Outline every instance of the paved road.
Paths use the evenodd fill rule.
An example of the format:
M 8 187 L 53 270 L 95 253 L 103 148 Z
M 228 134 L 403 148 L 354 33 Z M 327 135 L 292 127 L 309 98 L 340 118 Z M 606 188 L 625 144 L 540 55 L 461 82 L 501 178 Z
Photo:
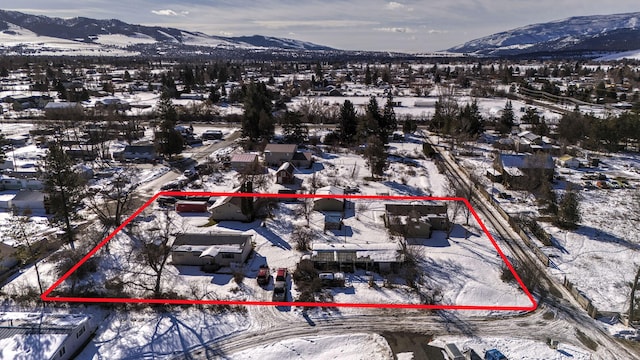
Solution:
M 215 151 L 224 148 L 231 146 L 240 136 L 240 132 L 236 131 L 223 140 L 218 142 L 192 148 L 187 152 L 191 154 L 191 158 L 199 163 L 204 160 Z M 161 186 L 178 178 L 182 173 L 176 169 L 171 169 L 170 171 L 159 177 L 147 183 L 140 185 L 135 191 L 142 196 L 150 197 L 154 195 L 160 190 Z

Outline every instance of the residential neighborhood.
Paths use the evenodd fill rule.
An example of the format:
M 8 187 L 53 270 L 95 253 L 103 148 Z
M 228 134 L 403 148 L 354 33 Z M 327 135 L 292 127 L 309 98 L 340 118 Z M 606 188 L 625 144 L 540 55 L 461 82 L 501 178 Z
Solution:
M 266 352 L 267 358 L 442 359 L 635 359 L 638 355 L 640 317 L 638 211 L 640 171 L 639 63 L 632 61 L 450 57 L 401 57 L 384 60 L 341 59 L 231 60 L 212 58 L 116 58 L 14 56 L 0 57 L 0 301 L 0 359 L 253 359 Z

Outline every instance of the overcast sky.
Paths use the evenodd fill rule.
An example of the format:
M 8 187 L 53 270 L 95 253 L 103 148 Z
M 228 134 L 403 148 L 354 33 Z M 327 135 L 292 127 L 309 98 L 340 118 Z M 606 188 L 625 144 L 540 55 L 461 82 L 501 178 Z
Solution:
M 7 5 L 1 5 L 3 9 L 64 18 L 80 16 L 101 19 L 115 18 L 133 24 L 168 26 L 203 32 L 212 35 L 239 36 L 256 34 L 297 39 L 341 49 L 422 52 L 443 50 L 476 38 L 522 26 L 566 18 L 572 16 L 640 12 L 640 0 L 430 0 L 426 1 L 404 0 L 391 1 L 371 0 L 340 1 L 336 0 L 167 0 L 19 0 Z

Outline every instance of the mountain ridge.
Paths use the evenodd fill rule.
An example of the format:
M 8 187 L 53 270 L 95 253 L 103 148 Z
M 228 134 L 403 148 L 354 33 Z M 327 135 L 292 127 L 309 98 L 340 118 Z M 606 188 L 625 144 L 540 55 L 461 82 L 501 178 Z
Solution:
M 519 56 L 538 53 L 559 53 L 585 54 L 603 52 L 621 52 L 640 49 L 640 12 L 604 15 L 578 16 L 542 23 L 528 25 L 482 37 L 448 49 L 449 52 L 481 56 Z
M 84 17 L 77 17 L 66 19 L 41 15 L 32 15 L 16 11 L 0 10 L 0 33 L 9 40 L 19 43 L 19 36 L 23 33 L 34 34 L 38 36 L 61 39 L 86 44 L 92 44 L 126 49 L 135 44 L 150 44 L 154 41 L 159 45 L 174 45 L 234 48 L 272 48 L 280 50 L 293 50 L 328 51 L 337 50 L 330 47 L 299 40 L 258 35 L 233 37 L 227 37 L 211 35 L 196 31 L 185 30 L 172 27 L 151 26 L 130 24 L 117 19 L 95 19 Z M 100 41 L 101 38 L 114 40 L 118 37 L 119 42 Z M 16 39 L 10 38 L 12 34 Z

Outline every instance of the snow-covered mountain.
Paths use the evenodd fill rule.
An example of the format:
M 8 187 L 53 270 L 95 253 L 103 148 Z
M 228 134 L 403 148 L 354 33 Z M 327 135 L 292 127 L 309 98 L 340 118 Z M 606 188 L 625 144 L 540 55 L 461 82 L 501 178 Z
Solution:
M 66 19 L 26 14 L 21 12 L 0 10 L 0 53 L 31 53 L 66 52 L 85 55 L 90 54 L 100 55 L 104 53 L 123 54 L 127 53 L 149 55 L 148 51 L 155 52 L 159 50 L 166 52 L 168 48 L 175 52 L 185 49 L 203 53 L 203 48 L 227 50 L 231 49 L 264 50 L 302 51 L 333 50 L 332 48 L 307 42 L 290 39 L 261 36 L 225 37 L 209 35 L 204 33 L 165 27 L 135 25 L 126 23 L 116 19 L 102 20 L 80 17 Z
M 532 54 L 549 55 L 582 55 L 607 52 L 621 52 L 640 49 L 640 12 L 620 14 L 572 17 L 566 19 L 526 26 L 480 38 L 449 49 L 450 52 L 490 56 L 506 56 Z

